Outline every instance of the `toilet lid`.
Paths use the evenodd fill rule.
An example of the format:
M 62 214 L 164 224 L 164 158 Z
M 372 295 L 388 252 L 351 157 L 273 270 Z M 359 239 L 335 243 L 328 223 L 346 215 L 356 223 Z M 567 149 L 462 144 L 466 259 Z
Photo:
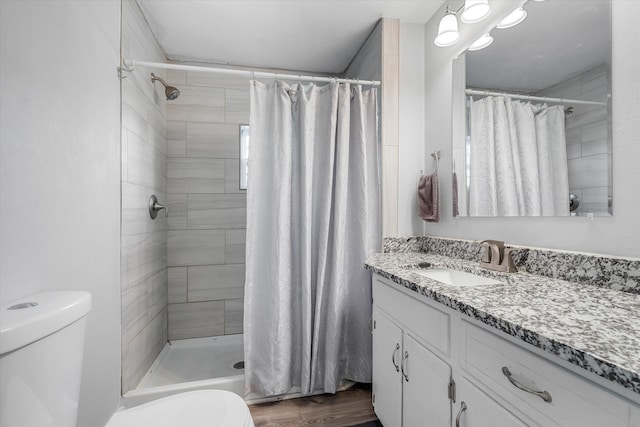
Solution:
M 248 407 L 242 398 L 231 392 L 219 390 L 199 390 L 174 395 L 163 398 L 138 406 L 115 413 L 106 427 L 143 427 L 147 426 L 164 427 L 184 426 L 189 427 L 211 426 L 222 427 L 250 427 L 254 426 Z

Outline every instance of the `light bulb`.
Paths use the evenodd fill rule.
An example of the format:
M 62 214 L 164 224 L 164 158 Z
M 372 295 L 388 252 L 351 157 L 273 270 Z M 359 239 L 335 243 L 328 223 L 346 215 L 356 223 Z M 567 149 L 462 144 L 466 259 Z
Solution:
M 499 29 L 503 29 L 510 28 L 522 22 L 526 18 L 527 14 L 526 10 L 524 10 L 521 6 L 512 12 L 499 23 L 496 27 Z
M 481 21 L 489 15 L 491 11 L 491 9 L 488 3 L 488 0 L 465 0 L 464 9 L 461 15 L 461 21 L 465 23 L 475 23 Z

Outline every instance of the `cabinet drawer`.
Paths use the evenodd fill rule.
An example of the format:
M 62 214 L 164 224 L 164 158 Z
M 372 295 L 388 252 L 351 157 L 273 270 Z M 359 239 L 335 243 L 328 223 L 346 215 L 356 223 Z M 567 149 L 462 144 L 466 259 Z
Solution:
M 532 427 L 541 425 L 536 422 L 525 418 L 522 419 L 502 406 L 479 388 L 463 377 L 458 379 L 457 386 L 459 398 L 453 406 L 454 410 L 453 413 L 454 425 L 461 427 Z
M 540 420 L 547 418 L 554 424 L 565 426 L 606 426 L 611 427 L 627 425 L 629 406 L 627 402 L 608 391 L 522 348 L 478 327 L 465 322 L 466 348 L 463 358 L 468 372 L 501 397 L 521 410 L 533 419 Z M 509 381 L 502 368 L 507 368 L 514 382 L 533 390 L 549 392 L 551 402 L 544 401 L 541 397 L 518 388 Z
M 450 315 L 393 288 L 394 284 L 389 285 L 381 276 L 374 275 L 373 282 L 373 293 L 374 305 L 402 324 L 404 328 L 412 331 L 414 336 L 426 344 L 449 356 Z

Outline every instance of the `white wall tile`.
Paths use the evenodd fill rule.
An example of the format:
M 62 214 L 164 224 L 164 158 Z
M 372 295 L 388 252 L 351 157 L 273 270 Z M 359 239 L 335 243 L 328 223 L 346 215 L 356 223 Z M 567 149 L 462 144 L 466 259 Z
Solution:
M 165 309 L 168 303 L 168 273 L 167 268 L 163 268 L 160 272 L 150 277 L 147 281 L 147 310 L 150 317 L 153 318 L 164 309 Z
M 166 342 L 165 337 L 167 325 L 167 316 L 166 311 L 162 311 L 146 325 L 144 329 L 131 340 L 127 343 L 123 343 L 122 376 L 122 389 L 126 391 L 135 387 L 144 375 Z
M 223 193 L 225 181 L 224 172 L 224 160 L 215 159 L 179 158 L 173 158 L 169 160 L 167 173 L 168 181 L 168 193 Z
M 186 105 L 178 105 L 172 104 L 167 106 L 167 113 L 172 120 L 212 122 L 223 122 L 224 120 L 225 111 L 224 107 L 215 107 Z
M 587 157 L 583 157 L 578 159 L 572 159 L 568 161 L 569 171 L 569 183 L 580 183 L 580 186 L 572 184 L 571 187 L 584 188 L 588 188 L 599 187 L 602 183 L 607 182 L 607 176 L 609 157 L 607 154 Z
M 250 97 L 248 88 L 246 89 L 226 89 L 226 110 L 225 121 L 228 123 L 249 124 Z
M 167 219 L 162 211 L 154 221 L 149 217 L 148 202 L 151 194 L 156 194 L 161 204 L 167 204 L 166 188 L 167 148 L 166 135 L 178 132 L 172 126 L 167 132 L 166 105 L 162 86 L 151 82 L 148 72 L 132 72 L 122 82 L 122 122 L 123 132 L 122 157 L 122 223 L 121 227 L 122 261 L 122 377 L 122 392 L 136 385 L 166 342 L 167 314 Z M 164 56 L 136 3 L 124 2 L 122 6 L 122 40 L 123 54 L 130 58 L 143 58 L 160 62 L 164 61 Z M 154 71 L 158 75 L 166 79 L 166 71 Z
M 602 120 L 592 124 L 581 127 L 581 142 L 587 142 L 604 139 L 606 140 L 608 137 L 607 124 L 607 120 Z
M 204 86 L 220 88 L 249 89 L 249 79 L 246 77 L 240 77 L 235 75 L 219 74 L 205 73 L 193 71 L 189 71 L 187 74 L 187 83 L 191 86 Z
M 239 159 L 229 159 L 225 161 L 225 193 L 239 193 L 246 194 L 246 190 L 240 190 L 240 185 L 239 172 L 240 174 L 239 165 Z
M 171 85 L 175 85 L 186 86 L 187 84 L 187 72 L 182 70 L 166 70 L 166 79 L 167 83 Z
M 131 236 L 124 236 L 122 240 L 123 244 L 123 254 L 126 254 L 127 282 L 122 284 L 124 290 L 146 279 L 152 275 L 160 271 L 163 267 L 163 258 L 166 258 L 165 240 L 162 232 L 157 232 Z
M 584 157 L 608 153 L 608 142 L 606 138 L 602 138 L 604 139 L 594 140 L 582 143 L 582 155 Z
M 580 210 L 580 212 L 608 212 L 608 201 L 609 189 L 606 187 L 598 187 L 596 188 L 587 188 L 582 191 Z
M 225 301 L 225 335 L 235 334 L 239 334 L 243 333 L 243 323 L 244 303 L 244 299 L 233 299 Z
M 153 145 L 130 132 L 128 135 L 128 175 L 128 182 L 152 189 L 162 190 L 162 153 L 154 148 Z
M 225 234 L 223 230 L 180 230 L 180 231 L 168 231 L 168 265 L 172 267 L 176 266 L 199 265 L 224 264 L 225 260 Z
M 188 302 L 197 301 L 220 300 L 240 298 L 244 297 L 245 269 L 244 263 L 239 265 L 192 266 L 188 267 Z
M 180 90 L 180 96 L 168 105 L 175 106 L 189 106 L 201 108 L 202 107 L 206 107 L 225 108 L 225 93 L 224 89 L 205 87 L 200 86 L 196 87 L 184 86 Z M 171 120 L 177 120 L 169 113 L 168 113 Z M 216 122 L 221 120 L 212 120 Z
M 169 230 L 187 229 L 187 194 L 168 193 L 167 197 L 168 209 L 169 209 L 168 226 Z
M 182 303 L 187 301 L 187 267 L 168 267 L 168 301 L 170 304 L 175 303 Z
M 170 157 L 186 157 L 186 122 L 182 121 L 168 120 L 167 123 L 166 135 L 167 141 L 167 155 Z
M 205 302 L 200 302 L 180 304 L 170 304 L 168 309 L 169 313 L 169 339 L 171 340 L 224 335 L 224 301 L 209 301 Z
M 239 158 L 239 126 L 234 124 L 223 124 L 207 123 L 187 122 L 187 157 L 232 158 Z
M 122 341 L 128 343 L 132 339 L 147 325 L 148 315 L 148 305 L 147 301 L 148 297 L 147 282 L 143 281 L 137 285 L 130 288 L 122 293 Z
M 579 144 L 572 144 L 567 146 L 567 159 L 573 159 L 580 158 L 582 155 L 582 145 L 578 143 Z
M 129 236 L 148 232 L 148 222 L 149 214 L 147 196 L 148 192 L 147 188 L 123 181 L 121 190 L 122 192 L 121 210 L 122 208 L 121 219 L 121 230 L 122 236 Z
M 242 194 L 200 195 L 193 194 L 188 196 L 188 205 L 187 212 L 189 229 L 227 229 L 246 228 L 246 196 Z
M 226 243 L 225 248 L 226 264 L 245 264 L 245 259 L 246 229 L 238 229 L 236 230 L 226 230 Z

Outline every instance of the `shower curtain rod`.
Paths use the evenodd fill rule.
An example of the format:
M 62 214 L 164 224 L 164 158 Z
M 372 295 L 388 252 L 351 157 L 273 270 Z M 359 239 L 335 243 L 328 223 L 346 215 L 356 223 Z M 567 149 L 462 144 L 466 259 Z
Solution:
M 564 104 L 593 105 L 606 106 L 607 102 L 590 101 L 580 100 L 564 99 L 560 98 L 540 97 L 527 95 L 523 95 L 491 91 L 474 89 L 466 89 L 465 91 L 467 95 L 496 96 L 503 96 L 516 99 L 533 101 L 550 102 Z
M 323 77 L 304 75 L 264 72 L 260 71 L 242 70 L 222 68 L 163 63 L 148 62 L 129 59 L 123 59 L 123 65 L 120 69 L 120 73 L 125 72 L 133 72 L 136 66 L 174 70 L 193 71 L 209 73 L 231 74 L 253 78 L 281 79 L 286 80 L 314 82 L 332 82 L 357 84 L 376 87 L 381 85 L 381 81 L 374 81 L 354 79 L 348 79 L 329 77 Z

